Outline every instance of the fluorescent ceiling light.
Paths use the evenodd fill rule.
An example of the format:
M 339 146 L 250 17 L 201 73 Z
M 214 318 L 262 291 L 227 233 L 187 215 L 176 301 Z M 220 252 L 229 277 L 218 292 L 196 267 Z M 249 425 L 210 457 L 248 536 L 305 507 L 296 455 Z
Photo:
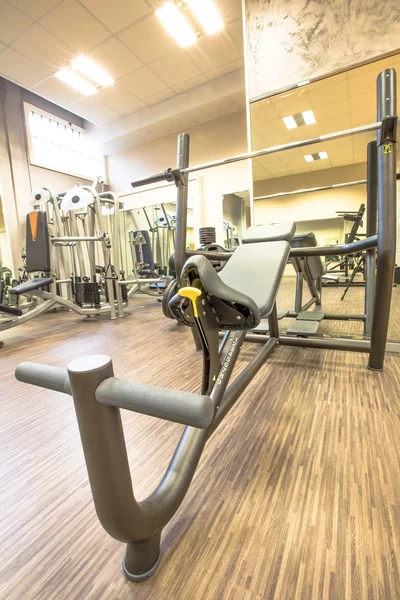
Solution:
M 85 95 L 96 93 L 96 88 L 88 82 L 82 77 L 75 73 L 70 69 L 65 67 L 58 71 L 55 75 L 56 77 L 69 85 Z
M 213 34 L 223 29 L 224 24 L 217 10 L 213 0 L 186 0 L 189 7 L 207 34 Z
M 111 85 L 115 82 L 114 81 L 107 72 L 87 57 L 83 56 L 78 56 L 72 63 L 72 67 L 98 84 L 104 87 Z
M 307 126 L 308 125 L 316 123 L 316 120 L 314 114 L 312 110 L 309 110 L 302 112 L 302 115 Z
M 288 130 L 292 129 L 297 128 L 297 125 L 293 116 L 286 116 L 288 117 L 283 117 L 284 124 L 285 124 Z
M 190 46 L 196 42 L 196 35 L 192 28 L 177 7 L 170 2 L 166 2 L 160 9 L 155 12 L 157 16 L 164 27 L 168 32 L 178 43 L 182 47 Z
M 324 152 L 319 152 L 303 156 L 305 157 L 306 162 L 313 162 L 313 161 L 326 159 L 329 157 L 328 156 L 327 152 L 323 151 Z

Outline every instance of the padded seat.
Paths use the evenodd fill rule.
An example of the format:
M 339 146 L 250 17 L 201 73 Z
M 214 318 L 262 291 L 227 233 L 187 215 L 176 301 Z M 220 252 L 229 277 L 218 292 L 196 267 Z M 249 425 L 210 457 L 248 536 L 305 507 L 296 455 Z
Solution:
M 18 295 L 22 295 L 28 292 L 36 290 L 49 285 L 54 282 L 52 278 L 34 278 L 36 279 L 29 280 L 18 285 L 12 288 L 11 291 L 14 294 Z
M 272 312 L 277 293 L 290 251 L 290 245 L 286 241 L 257 243 L 256 252 L 254 245 L 250 244 L 239 246 L 223 270 L 218 274 L 205 256 L 194 256 L 186 262 L 182 273 L 183 279 L 188 281 L 190 285 L 198 278 L 206 293 L 234 309 L 231 321 L 223 310 L 218 311 L 218 305 L 214 304 L 214 309 L 221 326 L 228 328 L 249 328 L 256 327 L 260 321 L 261 317 L 266 317 Z M 244 318 L 235 321 L 238 310 Z

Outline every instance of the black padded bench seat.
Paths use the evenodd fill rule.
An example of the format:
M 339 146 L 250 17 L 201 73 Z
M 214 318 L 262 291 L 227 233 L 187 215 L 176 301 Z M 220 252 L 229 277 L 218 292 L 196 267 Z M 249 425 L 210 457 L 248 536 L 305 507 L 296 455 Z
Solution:
M 36 279 L 29 280 L 20 284 L 16 286 L 11 289 L 11 293 L 18 295 L 22 295 L 28 292 L 36 290 L 49 285 L 54 282 L 52 278 L 34 278 Z
M 0 313 L 2 312 L 16 316 L 20 316 L 24 313 L 20 309 L 12 306 L 1 304 L 0 305 Z
M 298 234 L 294 236 L 290 243 L 291 248 L 314 247 L 318 246 L 316 237 L 313 231 L 305 234 Z M 326 268 L 322 261 L 321 256 L 310 256 L 306 257 L 307 261 L 311 274 L 314 280 L 319 278 L 323 276 L 326 272 Z

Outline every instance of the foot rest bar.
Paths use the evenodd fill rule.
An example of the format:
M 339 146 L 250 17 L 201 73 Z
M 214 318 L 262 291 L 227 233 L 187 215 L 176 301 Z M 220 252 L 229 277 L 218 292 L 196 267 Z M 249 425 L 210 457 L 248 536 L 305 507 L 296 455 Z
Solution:
M 115 377 L 111 377 L 102 382 L 97 389 L 95 394 L 97 401 L 105 405 L 117 407 L 198 428 L 204 429 L 212 422 L 214 415 L 214 406 L 210 397 L 148 385 L 126 382 Z
M 67 369 L 63 368 L 50 366 L 31 362 L 23 362 L 16 368 L 15 375 L 17 380 L 23 382 L 31 384 L 40 387 L 72 395 L 71 391 Z
M 21 309 L 7 305 L 0 304 L 0 312 L 2 312 L 16 316 L 22 316 L 23 313 Z

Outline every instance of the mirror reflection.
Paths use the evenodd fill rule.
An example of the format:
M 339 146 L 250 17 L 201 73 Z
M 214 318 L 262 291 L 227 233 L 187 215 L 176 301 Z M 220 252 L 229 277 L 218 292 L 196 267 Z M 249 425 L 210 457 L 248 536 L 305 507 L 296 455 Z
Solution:
M 357 134 L 258 157 L 252 161 L 254 207 L 254 224 L 259 225 L 274 222 L 296 221 L 296 235 L 314 234 L 317 245 L 327 246 L 361 240 L 366 234 L 366 210 L 367 144 L 376 139 L 376 132 L 361 132 Z M 395 55 L 254 103 L 250 106 L 252 151 L 292 142 L 316 138 L 331 133 L 376 123 L 376 78 L 381 71 L 390 66 L 400 71 L 400 55 Z M 321 283 L 324 310 L 339 312 L 362 312 L 364 298 L 362 289 L 365 285 L 365 254 L 345 256 L 338 255 L 322 257 L 324 274 Z M 280 308 L 291 310 L 295 291 L 296 272 L 290 263 L 286 269 Z M 326 332 L 347 331 L 351 333 L 363 332 L 358 323 L 323 322 L 320 329 Z M 400 312 L 400 305 L 394 293 L 389 337 L 400 340 L 400 323 L 396 324 L 396 314 Z M 399 242 L 395 261 L 400 264 Z M 400 94 L 400 77 L 397 81 L 397 93 Z M 398 243 L 400 239 L 400 229 L 398 225 Z

